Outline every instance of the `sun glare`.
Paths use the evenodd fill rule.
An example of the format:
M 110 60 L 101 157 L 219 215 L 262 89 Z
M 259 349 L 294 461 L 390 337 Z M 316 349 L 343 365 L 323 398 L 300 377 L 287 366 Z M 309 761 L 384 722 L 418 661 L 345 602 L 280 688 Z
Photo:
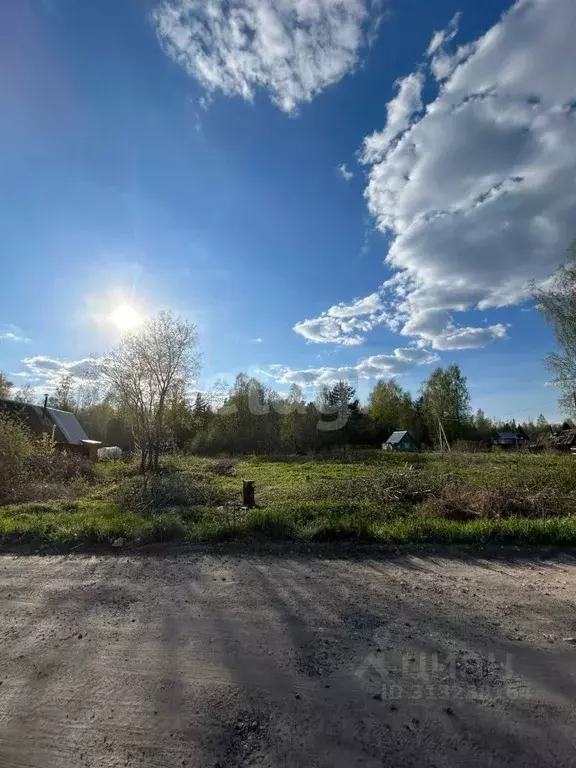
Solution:
M 134 329 L 141 324 L 142 318 L 138 311 L 132 306 L 128 304 L 121 304 L 113 310 L 110 316 L 110 319 L 120 332 L 128 332 Z

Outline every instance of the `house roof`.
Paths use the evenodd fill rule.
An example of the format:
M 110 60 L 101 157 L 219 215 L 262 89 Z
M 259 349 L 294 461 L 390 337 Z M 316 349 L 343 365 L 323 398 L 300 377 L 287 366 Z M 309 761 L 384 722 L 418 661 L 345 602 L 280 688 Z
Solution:
M 71 413 L 66 411 L 55 409 L 47 408 L 50 417 L 65 437 L 65 441 L 69 444 L 81 444 L 84 440 L 88 440 L 85 432 L 75 416 Z
M 576 429 L 572 428 L 568 430 L 564 430 L 557 435 L 552 438 L 552 445 L 556 447 L 571 447 L 576 444 Z
M 407 431 L 394 431 L 385 443 L 394 445 L 400 443 L 405 436 L 410 433 Z
M 520 437 L 514 433 L 506 431 L 507 432 L 498 432 L 498 430 L 495 434 L 498 439 L 508 439 L 515 440 L 520 439 Z
M 51 408 L 21 403 L 0 398 L 0 410 L 6 411 L 11 414 L 18 415 L 25 419 L 30 429 L 36 434 L 49 433 L 54 429 L 54 439 L 59 443 L 71 445 L 81 445 L 88 437 L 73 413 Z

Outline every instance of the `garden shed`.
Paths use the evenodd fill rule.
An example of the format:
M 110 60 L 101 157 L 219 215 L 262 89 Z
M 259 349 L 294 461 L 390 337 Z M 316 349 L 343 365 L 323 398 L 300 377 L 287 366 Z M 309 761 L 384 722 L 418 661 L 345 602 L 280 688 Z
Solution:
M 418 450 L 418 445 L 412 435 L 407 431 L 395 431 L 381 447 L 385 450 L 391 450 L 414 451 Z

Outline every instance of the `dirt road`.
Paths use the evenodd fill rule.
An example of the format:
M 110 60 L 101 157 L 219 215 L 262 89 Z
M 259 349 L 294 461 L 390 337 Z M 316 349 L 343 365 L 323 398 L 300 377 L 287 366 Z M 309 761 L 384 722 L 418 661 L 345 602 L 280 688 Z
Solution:
M 336 557 L 192 554 L 172 556 L 0 557 L 0 765 L 4 768 L 66 768 L 122 766 L 221 766 L 429 766 L 575 766 L 576 648 L 576 561 L 566 556 L 554 559 L 464 559 L 458 556 Z

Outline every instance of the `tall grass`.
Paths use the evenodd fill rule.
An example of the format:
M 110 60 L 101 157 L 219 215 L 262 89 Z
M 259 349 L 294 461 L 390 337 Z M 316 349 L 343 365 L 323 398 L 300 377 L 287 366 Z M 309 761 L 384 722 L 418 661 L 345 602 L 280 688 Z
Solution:
M 393 543 L 515 543 L 576 545 L 576 519 L 573 502 L 576 497 L 576 464 L 573 456 L 531 456 L 519 454 L 403 455 L 385 453 L 357 463 L 331 462 L 216 461 L 191 457 L 169 460 L 160 474 L 146 479 L 136 475 L 134 466 L 121 462 L 96 467 L 96 478 L 77 499 L 17 504 L 0 508 L 0 543 L 41 542 L 71 546 L 109 545 L 116 537 L 135 544 L 157 541 L 281 540 L 306 542 L 335 541 Z M 259 509 L 241 509 L 242 478 L 255 480 Z

